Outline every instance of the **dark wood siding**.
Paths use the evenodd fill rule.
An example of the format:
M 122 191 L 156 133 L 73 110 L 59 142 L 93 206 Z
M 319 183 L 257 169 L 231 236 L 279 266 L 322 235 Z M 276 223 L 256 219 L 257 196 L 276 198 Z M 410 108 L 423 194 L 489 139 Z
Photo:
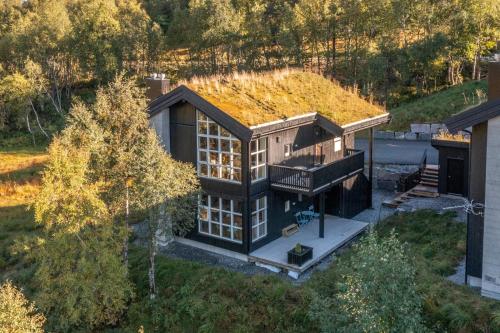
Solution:
M 484 203 L 485 199 L 486 158 L 487 140 L 487 122 L 473 126 L 471 141 L 471 162 L 470 169 L 469 198 L 477 202 Z M 476 277 L 482 278 L 483 237 L 484 223 L 484 218 L 478 215 L 468 214 L 467 239 L 466 274 Z
M 469 171 L 469 145 L 466 143 L 449 142 L 445 141 L 433 140 L 432 145 L 439 150 L 439 174 L 438 189 L 439 193 L 448 193 L 449 184 L 448 163 L 450 159 L 456 159 L 463 160 L 464 167 L 463 174 L 464 176 L 461 180 L 461 186 L 463 189 L 462 195 L 466 197 L 468 195 Z
M 197 161 L 196 156 L 197 151 L 196 134 L 196 111 L 194 107 L 187 103 L 179 103 L 174 105 L 170 109 L 170 143 L 171 153 L 173 158 L 180 161 L 193 163 L 195 166 Z
M 318 126 L 313 124 L 302 126 L 274 133 L 268 136 L 268 164 L 282 164 L 292 167 L 301 166 L 310 167 L 315 164 L 316 144 L 321 144 L 321 162 L 325 164 L 335 161 L 343 157 L 342 149 L 336 153 L 334 150 L 334 136 L 326 132 Z M 288 143 L 292 146 L 291 156 L 285 157 L 285 147 Z

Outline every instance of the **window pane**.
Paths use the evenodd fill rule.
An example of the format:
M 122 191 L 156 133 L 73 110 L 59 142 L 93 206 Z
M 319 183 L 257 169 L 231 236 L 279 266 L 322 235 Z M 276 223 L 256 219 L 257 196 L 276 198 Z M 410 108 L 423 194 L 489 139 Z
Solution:
M 234 239 L 237 240 L 241 241 L 242 239 L 242 230 L 240 229 L 234 229 Z
M 259 211 L 258 216 L 258 218 L 261 223 L 266 220 L 266 214 L 265 210 L 261 210 L 263 211 Z
M 239 169 L 233 169 L 233 180 L 240 181 L 241 181 L 241 170 Z
M 236 215 L 234 215 L 233 218 L 233 225 L 237 227 L 242 227 L 242 216 Z
M 254 212 L 257 210 L 257 202 L 256 200 L 252 200 L 251 203 L 251 211 Z
M 218 145 L 218 139 L 214 138 L 210 138 L 209 141 L 209 149 L 212 150 L 218 151 L 219 150 Z
M 232 145 L 233 153 L 241 153 L 241 145 L 239 140 L 232 140 Z
M 200 200 L 201 205 L 208 206 L 208 195 L 206 194 L 202 194 L 201 197 L 201 202 Z
M 214 152 L 210 152 L 209 157 L 210 155 L 210 161 L 208 161 L 212 164 L 217 164 L 219 163 L 218 158 L 218 153 Z
M 207 152 L 205 151 L 201 151 L 200 149 L 199 156 L 199 161 L 202 162 L 206 162 L 207 160 Z
M 257 166 L 257 155 L 252 155 L 251 158 L 251 166 L 253 167 Z
M 224 179 L 230 180 L 231 178 L 231 168 L 223 167 L 221 168 L 222 172 L 221 170 L 222 173 L 221 178 Z
M 206 115 L 202 112 L 198 111 L 198 120 L 204 121 L 208 120 L 207 119 Z
M 218 134 L 218 128 L 219 126 L 215 123 L 209 123 L 209 134 L 211 135 L 218 136 L 219 132 Z
M 257 227 L 253 227 L 252 230 L 252 239 L 254 239 L 258 238 L 258 231 Z
M 255 169 L 251 170 L 251 176 L 252 180 L 256 180 L 257 178 L 257 171 L 258 170 Z
M 266 224 L 261 224 L 259 227 L 259 237 L 261 237 L 265 235 L 266 233 Z
M 219 209 L 219 198 L 216 196 L 210 196 L 210 204 L 212 209 Z
M 257 179 L 265 178 L 265 173 L 266 167 L 264 166 L 260 166 L 262 167 L 258 167 Z
M 230 141 L 225 139 L 221 139 L 220 141 L 221 147 L 221 151 L 224 151 L 229 152 L 230 150 Z
M 219 224 L 211 223 L 211 234 L 218 236 L 220 236 L 220 226 Z
M 201 207 L 200 206 L 199 213 L 199 219 L 201 220 L 208 221 L 208 212 L 207 208 Z
M 208 127 L 206 122 L 199 122 L 198 125 L 198 133 L 202 135 L 206 135 L 207 133 L 207 129 Z
M 223 165 L 230 166 L 230 155 L 225 153 L 222 153 L 221 156 L 221 164 Z
M 220 222 L 220 215 L 219 211 L 216 211 L 212 210 L 211 213 L 211 217 L 210 215 L 211 222 Z
M 212 165 L 211 164 L 210 172 L 210 176 L 216 178 L 220 177 L 219 176 L 219 167 Z
M 220 127 L 220 136 L 225 137 L 230 137 L 230 133 L 225 129 L 222 127 Z
M 241 156 L 239 155 L 233 155 L 233 166 L 236 167 L 240 168 L 241 166 Z
M 252 226 L 256 226 L 259 222 L 258 220 L 258 216 L 257 213 L 253 213 L 251 217 L 252 225 Z
M 266 153 L 264 152 L 260 153 L 258 155 L 258 163 L 261 164 L 267 163 L 266 162 Z
M 267 142 L 266 138 L 262 138 L 260 139 L 259 140 L 259 150 L 265 150 L 267 146 L 266 142 L 267 144 Z
M 200 175 L 203 176 L 208 176 L 208 166 L 205 164 L 200 164 Z
M 266 206 L 266 197 L 264 197 L 266 196 L 262 197 L 259 200 L 258 198 L 259 202 L 259 209 L 265 208 Z
M 231 200 L 223 199 L 222 200 L 222 209 L 226 211 L 231 211 Z
M 257 150 L 257 141 L 253 140 L 255 141 L 251 141 L 251 152 L 256 152 Z
M 222 229 L 222 237 L 231 239 L 231 228 L 227 226 L 223 226 Z
M 222 219 L 222 223 L 227 225 L 231 225 L 231 215 L 232 214 L 223 212 L 222 214 L 223 218 Z
M 199 148 L 202 149 L 207 149 L 207 138 L 205 137 L 199 137 Z
M 204 221 L 201 221 L 200 224 L 201 228 L 200 226 L 201 233 L 202 232 L 208 233 L 209 231 L 209 223 Z

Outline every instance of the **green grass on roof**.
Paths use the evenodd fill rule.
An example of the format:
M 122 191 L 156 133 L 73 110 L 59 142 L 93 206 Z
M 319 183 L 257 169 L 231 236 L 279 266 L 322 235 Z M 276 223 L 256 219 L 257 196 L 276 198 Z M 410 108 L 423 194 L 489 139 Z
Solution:
M 471 81 L 466 83 L 443 90 L 423 98 L 402 105 L 389 111 L 392 117 L 391 123 L 389 124 L 388 129 L 399 131 L 404 131 L 409 130 L 411 123 L 425 123 L 434 122 L 441 123 L 447 118 L 462 111 L 467 108 L 485 101 L 487 89 L 487 81 Z
M 197 93 L 215 106 L 227 113 L 244 125 L 253 126 L 269 122 L 316 112 L 331 120 L 339 125 L 343 125 L 384 114 L 384 109 L 367 101 L 359 96 L 356 92 L 344 89 L 337 83 L 329 80 L 318 74 L 289 69 L 263 73 L 237 73 L 227 76 L 200 77 L 182 83 Z

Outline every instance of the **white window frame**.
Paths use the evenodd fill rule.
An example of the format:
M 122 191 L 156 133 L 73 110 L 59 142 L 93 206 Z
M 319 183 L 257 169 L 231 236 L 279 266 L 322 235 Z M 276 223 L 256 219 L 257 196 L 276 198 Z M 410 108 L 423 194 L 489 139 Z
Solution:
M 260 138 L 251 141 L 251 148 L 253 142 L 255 142 L 256 150 L 251 149 L 250 160 L 250 164 L 251 178 L 252 182 L 256 182 L 267 178 L 267 147 L 268 145 L 267 138 Z M 262 175 L 260 178 L 258 175 L 261 168 L 264 170 Z M 256 165 L 252 165 L 252 161 L 255 156 Z M 265 146 L 263 149 L 261 146 L 261 142 L 265 142 Z M 260 156 L 263 156 L 263 160 L 261 160 Z M 254 169 L 256 177 L 254 179 Z
M 251 228 L 252 242 L 255 242 L 267 236 L 267 195 L 252 201 L 255 201 L 256 210 L 251 212 L 251 224 L 252 224 Z M 260 234 L 261 226 L 264 229 L 264 233 Z M 257 237 L 254 238 L 254 230 L 256 230 Z M 261 221 L 260 214 L 261 212 L 264 217 Z
M 198 209 L 198 231 L 199 233 L 207 236 L 221 239 L 237 243 L 242 244 L 243 240 L 243 229 L 242 212 L 235 212 L 235 200 L 224 199 L 230 201 L 230 210 L 224 210 L 222 202 L 223 198 L 217 196 L 207 195 L 207 205 L 202 205 L 201 195 L 199 198 Z M 231 218 L 230 224 L 223 223 L 223 218 L 224 214 L 230 214 Z M 230 237 L 223 236 L 223 227 L 229 227 L 231 235 Z M 212 233 L 212 224 L 217 224 L 219 229 L 218 235 Z M 200 213 L 201 209 L 206 209 L 207 213 L 207 219 L 201 219 L 201 215 Z M 219 221 L 212 221 L 212 210 L 218 213 L 218 217 Z M 241 221 L 241 227 L 235 226 L 235 216 L 239 217 Z M 208 232 L 202 231 L 202 223 L 204 222 L 208 223 Z M 217 198 L 218 207 L 212 207 L 212 198 Z M 237 231 L 240 231 L 241 236 L 240 240 L 236 239 L 235 236 Z
M 285 203 L 285 212 L 289 212 L 290 211 L 291 203 L 290 205 L 290 200 L 286 200 Z
M 212 120 L 202 112 L 197 109 L 196 116 L 197 148 L 197 172 L 199 177 L 209 178 L 238 183 L 241 183 L 242 170 L 241 165 L 242 158 L 241 153 L 241 141 L 235 137 L 225 129 Z M 229 145 L 229 151 L 223 151 L 221 143 L 225 140 Z M 210 124 L 217 126 L 217 135 L 210 133 Z M 210 140 L 216 140 L 217 145 L 216 149 L 210 149 Z M 222 160 L 224 155 L 228 155 L 229 159 L 229 164 L 223 164 Z M 217 155 L 215 163 L 211 163 L 210 157 L 212 153 Z M 206 124 L 206 129 L 205 133 L 201 133 L 201 123 Z M 206 147 L 201 147 L 200 143 L 202 139 L 206 139 Z M 229 171 L 229 178 L 223 178 L 224 171 Z M 206 174 L 202 174 L 202 168 L 206 168 Z M 215 168 L 215 176 L 212 175 L 213 168 Z M 202 153 L 206 159 L 201 159 Z M 228 135 L 221 135 L 224 131 Z M 239 153 L 235 148 L 239 147 Z M 236 162 L 237 161 L 239 161 L 239 167 Z
M 335 137 L 334 140 L 334 152 L 338 152 L 342 150 L 342 142 L 341 137 Z
M 291 155 L 292 149 L 292 145 L 290 144 L 285 144 L 284 147 L 284 155 L 285 157 L 289 157 Z

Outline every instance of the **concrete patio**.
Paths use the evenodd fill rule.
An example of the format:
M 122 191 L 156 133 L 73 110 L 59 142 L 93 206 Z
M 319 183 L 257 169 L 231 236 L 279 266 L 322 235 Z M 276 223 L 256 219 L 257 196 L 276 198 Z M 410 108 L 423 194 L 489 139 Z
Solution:
M 296 278 L 302 273 L 345 244 L 350 240 L 365 230 L 370 224 L 358 221 L 346 219 L 330 215 L 325 215 L 325 231 L 324 238 L 319 238 L 319 221 L 316 219 L 310 223 L 301 227 L 298 232 L 288 237 L 281 237 L 249 254 L 248 260 L 254 262 L 259 265 L 267 266 L 271 269 L 285 269 L 291 277 Z M 313 258 L 300 267 L 287 263 L 287 252 L 293 248 L 297 243 L 308 246 L 313 247 Z

